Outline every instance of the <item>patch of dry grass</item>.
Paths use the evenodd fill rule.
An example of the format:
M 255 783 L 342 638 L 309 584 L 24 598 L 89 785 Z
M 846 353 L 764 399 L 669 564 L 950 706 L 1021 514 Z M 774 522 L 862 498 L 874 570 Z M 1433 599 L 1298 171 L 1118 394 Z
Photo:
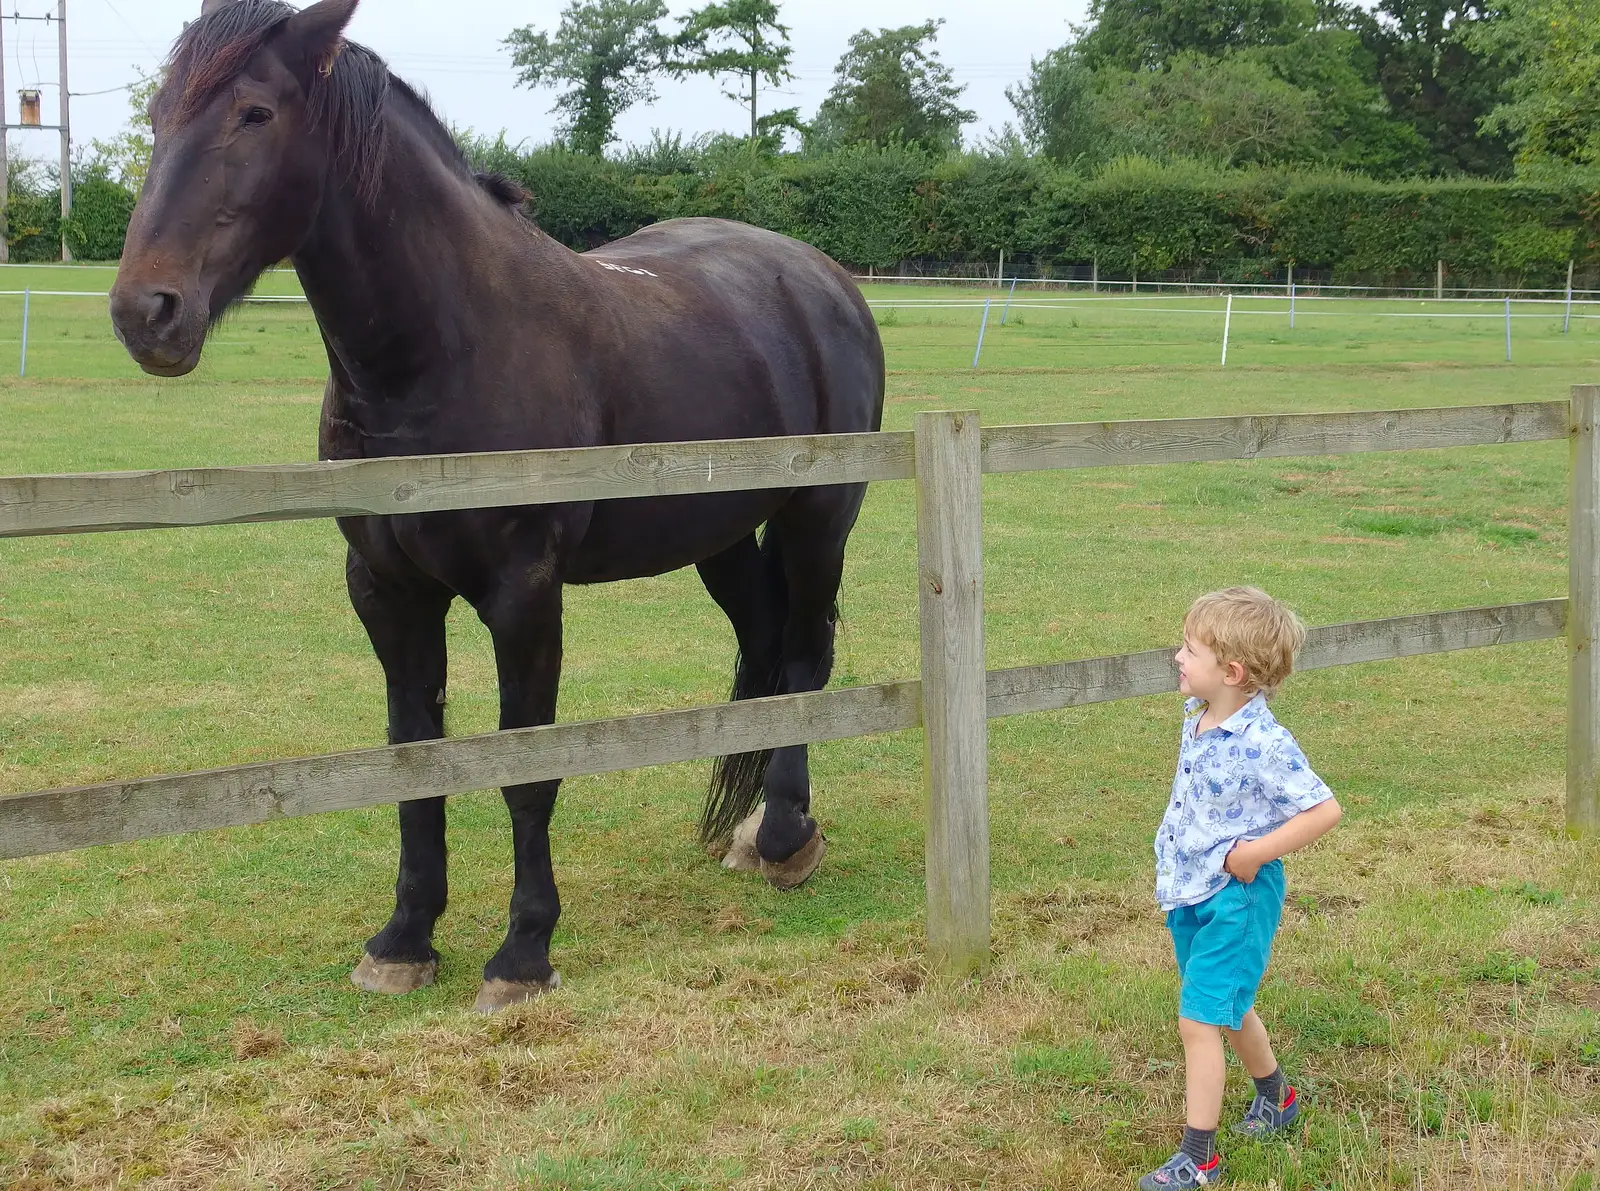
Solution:
M 995 968 L 982 982 L 950 983 L 928 977 L 915 924 L 863 924 L 833 941 L 774 939 L 736 905 L 717 912 L 718 934 L 489 1019 L 441 1011 L 335 1046 L 287 1047 L 278 1028 L 242 1017 L 232 1029 L 232 1061 L 168 1081 L 121 1080 L 37 1102 L 9 1118 L 0 1137 L 0 1170 L 13 1187 L 491 1187 L 977 1188 L 1117 1187 L 1168 1148 L 1181 1113 L 1181 1072 L 1172 1016 L 1175 990 L 1165 933 L 1141 886 L 1071 879 L 1011 890 L 997 901 Z M 1239 1187 L 1545 1188 L 1567 1186 L 1600 1163 L 1600 934 L 1594 908 L 1598 854 L 1551 831 L 1557 795 L 1410 810 L 1352 825 L 1294 862 L 1293 894 L 1261 1009 L 1311 1106 L 1300 1134 L 1282 1145 L 1230 1147 Z M 1230 1109 L 1242 1107 L 1246 1081 L 1234 1072 Z

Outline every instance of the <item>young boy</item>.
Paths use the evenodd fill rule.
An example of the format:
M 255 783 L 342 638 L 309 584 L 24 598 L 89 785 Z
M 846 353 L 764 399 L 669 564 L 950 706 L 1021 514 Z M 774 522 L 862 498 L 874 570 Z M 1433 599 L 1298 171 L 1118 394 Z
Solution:
M 1254 1081 L 1257 1094 L 1236 1131 L 1259 1139 L 1285 1130 L 1300 1112 L 1295 1091 L 1284 1082 L 1263 1024 L 1252 1006 L 1269 957 L 1286 893 L 1281 858 L 1315 841 L 1339 821 L 1342 811 L 1326 784 L 1312 771 L 1292 735 L 1277 722 L 1265 701 L 1288 676 L 1305 631 L 1294 613 L 1256 588 L 1237 587 L 1199 597 L 1185 617 L 1182 648 L 1176 654 L 1180 691 L 1188 698 L 1172 795 L 1155 840 L 1157 901 L 1166 913 L 1182 984 L 1179 1029 L 1185 1052 L 1187 1125 L 1179 1152 L 1137 1184 L 1147 1191 L 1215 1185 L 1224 1171 L 1215 1143 L 1225 1083 L 1224 1034 Z

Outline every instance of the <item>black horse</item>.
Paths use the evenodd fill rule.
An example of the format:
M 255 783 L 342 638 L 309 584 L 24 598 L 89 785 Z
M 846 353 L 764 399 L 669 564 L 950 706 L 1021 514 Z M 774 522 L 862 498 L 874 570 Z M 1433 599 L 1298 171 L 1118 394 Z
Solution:
M 581 256 L 552 241 L 520 213 L 525 194 L 502 178 L 475 175 L 427 104 L 369 51 L 341 38 L 358 0 L 323 0 L 299 12 L 276 0 L 210 0 L 179 38 L 151 110 L 156 144 L 110 303 L 116 333 L 146 372 L 175 377 L 196 367 L 209 327 L 276 261 L 292 259 L 318 322 L 330 363 L 320 428 L 320 456 L 330 459 L 877 430 L 881 420 L 885 365 L 875 322 L 847 273 L 810 246 L 732 221 L 672 220 Z M 865 487 L 845 486 L 345 519 L 349 595 L 385 671 L 391 743 L 441 737 L 446 684 L 445 614 L 455 596 L 468 600 L 493 636 L 504 729 L 551 722 L 558 698 L 563 585 L 654 575 L 693 564 L 738 638 L 734 698 L 818 690 L 828 679 L 844 551 Z M 732 843 L 778 887 L 793 887 L 813 872 L 825 848 L 811 813 L 806 749 L 797 746 L 719 761 L 701 825 L 708 842 Z M 516 1003 L 560 982 L 547 953 L 560 910 L 547 834 L 558 782 L 506 787 L 516 863 L 507 938 L 485 967 L 480 1010 Z M 431 933 L 446 904 L 445 799 L 400 803 L 400 857 L 394 916 L 369 942 L 352 979 L 365 990 L 400 993 L 431 983 L 438 967 Z

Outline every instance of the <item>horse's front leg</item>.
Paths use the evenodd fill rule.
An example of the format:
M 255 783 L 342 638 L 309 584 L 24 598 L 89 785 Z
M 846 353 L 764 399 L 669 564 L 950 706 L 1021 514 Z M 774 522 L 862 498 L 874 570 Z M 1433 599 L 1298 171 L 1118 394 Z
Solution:
M 512 822 L 515 873 L 508 932 L 502 946 L 484 967 L 484 979 L 475 1006 L 479 1012 L 492 1012 L 558 987 L 561 979 L 549 961 L 549 945 L 561 910 L 550 853 L 549 826 L 559 787 L 559 780 L 504 787 L 503 794 Z M 493 638 L 500 690 L 502 731 L 554 722 L 562 653 L 561 582 L 549 579 L 535 588 L 497 594 L 478 609 Z
M 348 555 L 347 580 L 351 601 L 366 630 L 385 673 L 388 709 L 388 738 L 391 745 L 443 737 L 446 678 L 445 618 L 452 598 L 448 590 L 422 578 L 403 584 L 376 577 L 353 548 Z M 445 819 L 444 797 L 399 803 L 400 855 L 394 914 L 385 927 L 366 944 L 365 953 L 351 976 L 354 983 L 369 992 L 400 994 L 434 983 L 439 958 L 431 943 L 433 929 L 447 902 Z

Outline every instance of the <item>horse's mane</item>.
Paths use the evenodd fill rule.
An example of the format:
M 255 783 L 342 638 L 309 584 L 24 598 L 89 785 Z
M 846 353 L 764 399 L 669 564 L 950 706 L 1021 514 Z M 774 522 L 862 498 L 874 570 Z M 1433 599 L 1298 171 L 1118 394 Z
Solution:
M 343 169 L 360 202 L 370 205 L 376 195 L 387 152 L 387 130 L 381 115 L 384 103 L 393 93 L 405 98 L 436 135 L 434 139 L 448 159 L 502 202 L 519 207 L 528 197 L 521 187 L 498 175 L 473 174 L 458 145 L 420 94 L 391 74 L 385 62 L 367 47 L 345 41 L 333 61 L 329 73 L 314 75 L 307 99 L 309 122 L 328 133 L 330 153 Z M 172 117 L 179 125 L 194 117 L 221 88 L 233 80 L 297 9 L 279 0 L 236 0 L 208 11 L 185 27 L 168 59 L 160 102 L 173 104 Z

